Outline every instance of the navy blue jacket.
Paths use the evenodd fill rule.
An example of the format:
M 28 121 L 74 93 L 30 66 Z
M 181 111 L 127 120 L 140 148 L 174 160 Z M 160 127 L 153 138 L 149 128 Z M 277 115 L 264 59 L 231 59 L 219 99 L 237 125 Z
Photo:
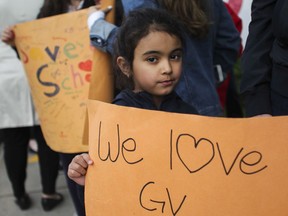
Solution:
M 186 103 L 174 92 L 164 97 L 164 99 L 159 108 L 157 108 L 152 99 L 152 97 L 149 93 L 142 91 L 144 92 L 135 93 L 131 90 L 126 89 L 126 90 L 121 91 L 116 97 L 113 102 L 113 104 L 138 108 L 151 110 L 155 110 L 171 112 L 177 113 L 192 114 L 198 114 L 198 113 L 195 108 Z

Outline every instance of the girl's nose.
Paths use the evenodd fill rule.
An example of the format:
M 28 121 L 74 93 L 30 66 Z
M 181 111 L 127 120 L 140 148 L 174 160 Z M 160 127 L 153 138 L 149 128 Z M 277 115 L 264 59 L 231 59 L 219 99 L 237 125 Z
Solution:
M 170 61 L 166 60 L 168 61 L 164 61 L 162 65 L 161 74 L 171 74 L 172 72 L 172 67 Z

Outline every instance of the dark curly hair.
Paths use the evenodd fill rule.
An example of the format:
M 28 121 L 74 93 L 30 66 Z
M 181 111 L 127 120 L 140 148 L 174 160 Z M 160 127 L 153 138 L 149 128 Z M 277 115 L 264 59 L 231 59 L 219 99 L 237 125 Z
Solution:
M 56 15 L 63 14 L 68 12 L 69 6 L 71 2 L 70 0 L 45 0 L 42 7 L 41 6 L 40 11 L 37 17 L 37 18 L 41 18 L 48 17 Z M 96 4 L 94 0 L 85 0 L 83 4 L 82 8 L 87 8 Z
M 188 32 L 195 37 L 201 38 L 206 36 L 207 35 L 209 30 L 209 26 L 211 25 L 210 18 L 210 13 L 208 8 L 211 3 L 207 0 L 157 0 L 158 4 L 162 7 L 169 11 L 171 13 L 178 17 L 179 20 L 185 25 Z
M 184 41 L 182 33 L 183 31 L 180 24 L 174 16 L 169 13 L 165 10 L 159 9 L 144 8 L 140 9 L 137 9 L 130 12 L 127 17 L 125 17 L 123 22 L 120 28 L 118 29 L 115 41 L 114 42 L 113 63 L 113 67 L 115 76 L 115 82 L 116 88 L 120 90 L 128 88 L 134 90 L 134 85 L 132 77 L 127 77 L 121 70 L 117 64 L 117 57 L 121 56 L 125 59 L 131 70 L 133 71 L 134 52 L 140 40 L 151 32 L 165 32 L 180 39 L 183 47 Z

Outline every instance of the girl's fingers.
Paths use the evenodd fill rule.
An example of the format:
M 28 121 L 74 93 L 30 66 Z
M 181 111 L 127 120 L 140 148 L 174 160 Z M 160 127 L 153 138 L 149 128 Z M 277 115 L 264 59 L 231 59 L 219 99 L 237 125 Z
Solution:
M 106 14 L 111 11 L 113 7 L 111 5 L 106 8 L 102 10 L 102 11 Z
M 69 176 L 74 178 L 82 176 L 86 174 L 87 170 L 87 168 L 85 168 L 77 163 L 71 162 L 68 169 L 68 174 Z
M 82 157 L 88 165 L 92 165 L 93 163 L 93 162 L 90 157 L 89 154 L 85 153 L 84 153 L 81 155 Z
M 88 13 L 89 15 L 97 11 L 101 11 L 101 7 L 101 5 L 95 5 L 97 6 L 92 6 L 88 8 Z M 102 11 L 106 14 L 111 11 L 113 7 L 111 5 L 107 7 L 108 8 L 102 9 Z

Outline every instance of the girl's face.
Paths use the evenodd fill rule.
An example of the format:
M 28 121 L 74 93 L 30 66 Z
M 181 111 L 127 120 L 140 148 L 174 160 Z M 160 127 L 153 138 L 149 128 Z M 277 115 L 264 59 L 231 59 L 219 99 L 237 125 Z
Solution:
M 153 31 L 155 32 L 150 32 L 147 36 L 141 39 L 136 47 L 134 52 L 133 69 L 132 74 L 134 81 L 135 87 L 134 91 L 136 92 L 145 91 L 151 94 L 156 98 L 161 98 L 166 95 L 172 92 L 179 80 L 181 74 L 182 60 L 182 45 L 180 40 L 176 36 L 172 36 L 165 32 L 161 32 Z

